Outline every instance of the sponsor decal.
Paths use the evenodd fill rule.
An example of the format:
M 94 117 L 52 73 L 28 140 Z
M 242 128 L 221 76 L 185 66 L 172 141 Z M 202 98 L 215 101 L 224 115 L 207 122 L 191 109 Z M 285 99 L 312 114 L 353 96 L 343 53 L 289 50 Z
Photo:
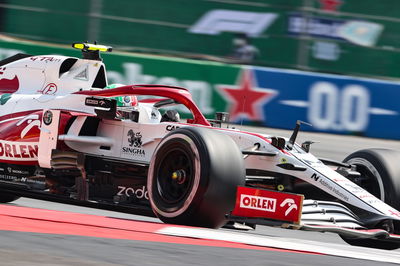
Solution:
M 134 147 L 140 148 L 142 145 L 142 136 L 140 132 L 135 133 L 132 129 L 128 131 L 128 137 L 129 146 Z
M 14 181 L 18 180 L 18 177 L 17 176 L 13 176 L 5 174 L 0 174 L 0 179 L 10 181 Z
M 140 132 L 136 132 L 136 133 L 131 129 L 130 129 L 127 134 L 128 138 L 129 147 L 122 147 L 122 152 L 136 157 L 139 156 L 139 157 L 143 157 L 145 156 L 145 152 L 144 149 L 140 148 L 142 147 L 142 136 Z
M 9 173 L 14 174 L 24 175 L 28 175 L 30 174 L 29 171 L 22 170 L 18 169 L 13 169 L 10 167 L 8 167 L 7 170 Z
M 400 212 L 394 209 L 390 209 L 389 212 L 391 215 L 396 216 L 400 218 Z
M 240 196 L 240 206 L 241 208 L 245 208 L 264 211 L 273 212 L 275 212 L 276 208 L 276 199 L 264 197 L 255 196 L 243 194 L 241 195 Z
M 291 13 L 288 17 L 288 33 L 292 35 L 308 35 L 314 37 L 345 40 L 338 36 L 338 30 L 346 21 L 344 20 L 327 18 L 325 17 L 314 17 L 316 16 L 308 17 L 300 13 Z
M 30 115 L 26 116 L 22 119 L 15 125 L 18 127 L 22 125 L 22 124 L 26 122 L 28 124 L 22 129 L 21 134 L 21 138 L 24 138 L 30 130 L 31 131 L 34 127 L 38 127 L 36 128 L 39 129 L 41 125 L 41 120 L 39 119 L 39 115 L 35 115 L 37 114 L 33 115 Z
M 123 196 L 132 197 L 132 196 L 138 199 L 143 199 L 149 200 L 148 192 L 146 187 L 144 185 L 143 187 L 134 189 L 136 188 L 122 186 L 118 186 L 118 191 L 116 195 L 119 196 Z
M 172 131 L 181 127 L 174 125 L 167 125 L 166 127 L 166 131 Z
M 282 100 L 281 104 L 287 105 L 295 107 L 308 109 L 308 121 L 312 124 L 314 128 L 321 130 L 345 131 L 356 132 L 362 132 L 366 131 L 369 124 L 371 115 L 388 116 L 394 116 L 399 115 L 397 111 L 372 106 L 372 97 L 368 88 L 362 85 L 356 84 L 346 84 L 341 89 L 334 83 L 326 81 L 317 81 L 312 84 L 309 91 L 309 100 L 305 101 L 297 100 L 293 101 Z
M 57 58 L 49 56 L 34 56 L 29 58 L 31 59 L 30 60 L 35 61 L 46 62 L 44 63 L 53 62 L 59 62 L 62 60 L 59 58 Z
M 343 178 L 338 181 L 344 183 L 340 185 L 343 185 L 351 192 L 355 194 L 361 195 L 359 194 L 364 193 L 370 194 L 366 191 L 366 190 L 359 186 L 347 179 L 343 177 Z M 333 179 L 337 182 L 337 179 Z
M 298 209 L 298 206 L 293 199 L 289 198 L 287 198 L 280 204 L 280 208 L 281 207 L 285 208 L 287 205 L 287 208 L 285 212 L 285 216 L 288 216 L 290 213 L 291 212 Z
M 6 141 L 0 140 L 0 160 L 26 161 L 29 161 L 36 160 L 38 155 L 38 143 L 36 142 L 18 142 Z
M 0 93 L 12 93 L 16 92 L 19 88 L 19 80 L 17 76 L 15 74 L 14 77 L 15 78 L 9 79 L 4 78 L 0 79 Z
M 357 196 L 361 199 L 372 198 L 376 199 L 374 198 L 376 197 L 371 194 L 364 194 L 362 195 Z
M 45 125 L 50 125 L 52 122 L 53 117 L 53 113 L 49 110 L 47 110 L 43 115 L 43 121 Z
M 88 66 L 86 66 L 86 68 L 79 73 L 73 78 L 79 80 L 87 81 L 89 80 L 88 73 Z
M 28 177 L 30 178 L 25 177 L 10 175 L 4 174 L 0 174 L 0 179 L 3 180 L 16 182 L 20 182 L 25 183 L 32 186 L 33 187 L 39 187 L 44 189 L 46 184 L 45 179 L 44 177 Z
M 250 69 L 246 69 L 241 72 L 238 82 L 238 85 L 216 85 L 219 91 L 223 94 L 229 99 L 231 103 L 229 109 L 230 117 L 232 121 L 237 121 L 243 117 L 255 121 L 265 121 L 264 114 L 262 109 L 264 105 L 268 103 L 271 99 L 278 95 L 278 91 L 266 88 L 258 88 L 257 80 L 255 78 L 252 71 Z
M 85 99 L 85 105 L 94 107 L 98 107 L 108 109 L 112 107 L 113 105 L 113 103 L 112 102 L 116 100 L 110 99 L 97 98 L 91 97 L 89 97 Z
M 340 185 L 344 187 L 346 190 L 355 195 L 360 199 L 369 204 L 372 205 L 380 202 L 380 200 L 361 187 L 352 182 L 344 177 L 340 177 L 338 178 L 334 178 L 333 180 L 338 183 L 340 182 Z M 346 200 L 346 196 L 344 199 Z
M 123 147 L 122 150 L 123 153 L 128 154 L 135 156 L 137 156 L 144 157 L 145 155 L 145 151 L 142 149 L 133 148 L 127 147 Z
M 234 209 L 231 215 L 245 217 L 254 217 L 271 219 L 296 223 L 300 223 L 302 204 L 304 196 L 295 194 L 272 191 L 239 186 L 237 189 L 236 204 Z
M 315 179 L 313 180 L 318 181 L 320 177 L 321 176 L 316 175 L 318 174 L 313 173 L 311 177 L 311 179 Z
M 244 33 L 249 36 L 254 37 L 260 36 L 276 19 L 278 15 L 274 13 L 266 13 L 242 11 L 217 9 L 206 12 L 189 30 L 189 32 L 197 34 L 219 35 L 222 32 L 227 32 Z
M 349 201 L 349 197 L 345 195 L 342 191 L 338 190 L 337 188 L 332 185 L 332 181 L 316 174 L 317 173 L 313 173 L 311 177 L 312 180 L 313 178 L 313 181 L 318 182 L 327 189 L 335 194 L 340 198 L 345 201 Z
M 54 95 L 57 91 L 57 85 L 54 83 L 50 83 L 46 85 L 42 90 L 38 90 L 37 92 L 45 95 Z
M 22 179 L 25 179 L 25 181 L 22 181 L 27 183 L 29 184 L 44 185 L 46 184 L 46 181 L 44 177 L 29 177 L 31 178 L 21 178 L 21 181 L 23 180 Z

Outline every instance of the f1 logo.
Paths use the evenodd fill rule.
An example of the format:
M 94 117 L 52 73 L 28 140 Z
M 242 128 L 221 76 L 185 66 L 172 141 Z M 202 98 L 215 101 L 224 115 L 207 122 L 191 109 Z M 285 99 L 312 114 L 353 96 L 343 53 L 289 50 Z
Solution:
M 267 13 L 251 12 L 217 9 L 219 10 L 212 10 L 203 15 L 188 31 L 192 33 L 201 34 L 217 35 L 223 32 L 227 32 L 244 33 L 249 36 L 256 37 L 262 34 L 274 21 L 279 16 L 274 13 Z

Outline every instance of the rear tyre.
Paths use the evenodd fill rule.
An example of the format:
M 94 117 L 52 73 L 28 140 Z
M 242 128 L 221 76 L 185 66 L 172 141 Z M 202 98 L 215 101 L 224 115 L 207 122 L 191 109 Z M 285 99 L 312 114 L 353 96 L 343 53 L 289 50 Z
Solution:
M 0 203 L 8 203 L 16 200 L 20 198 L 21 197 L 10 194 L 6 193 L 1 193 L 0 196 Z
M 160 142 L 153 155 L 149 169 L 147 186 L 151 205 L 154 212 L 163 222 L 204 227 L 219 228 L 227 222 L 226 216 L 234 207 L 236 195 L 236 189 L 238 185 L 244 185 L 245 179 L 245 168 L 241 152 L 234 141 L 229 137 L 213 130 L 197 127 L 187 127 L 178 129 L 170 133 Z
M 344 162 L 356 166 L 356 170 L 360 173 L 362 178 L 358 184 L 359 185 L 366 190 L 389 205 L 399 210 L 400 206 L 400 152 L 394 150 L 384 149 L 364 149 L 351 154 L 343 160 Z M 352 245 L 376 248 L 391 250 L 400 248 L 400 244 L 398 243 L 384 241 L 372 239 L 358 239 L 341 236 L 344 241 Z

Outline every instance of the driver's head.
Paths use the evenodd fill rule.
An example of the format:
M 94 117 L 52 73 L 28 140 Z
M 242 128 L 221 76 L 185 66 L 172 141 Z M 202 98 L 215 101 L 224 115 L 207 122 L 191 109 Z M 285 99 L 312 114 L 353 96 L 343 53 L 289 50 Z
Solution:
M 179 113 L 175 110 L 168 110 L 162 115 L 161 122 L 180 122 L 180 117 Z

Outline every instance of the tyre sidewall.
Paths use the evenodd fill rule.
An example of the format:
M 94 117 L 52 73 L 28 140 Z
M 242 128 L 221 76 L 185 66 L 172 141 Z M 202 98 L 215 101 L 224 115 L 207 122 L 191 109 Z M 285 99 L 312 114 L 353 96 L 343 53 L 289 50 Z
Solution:
M 148 184 L 149 196 L 152 207 L 158 217 L 164 222 L 215 228 L 219 227 L 226 223 L 226 214 L 233 209 L 236 197 L 236 187 L 239 185 L 244 185 L 245 177 L 245 171 L 243 159 L 239 149 L 233 140 L 229 137 L 211 129 L 186 127 L 188 128 L 181 128 L 169 134 L 161 141 L 153 155 L 149 170 L 148 179 Z M 193 150 L 195 155 L 197 153 L 200 172 L 196 177 L 198 186 L 194 185 L 189 197 L 187 197 L 183 208 L 171 215 L 163 213 L 157 205 L 156 189 L 153 178 L 154 172 L 157 168 L 157 161 L 159 152 L 163 152 L 163 145 L 174 139 L 185 139 L 191 147 L 196 146 Z
M 202 162 L 206 163 L 209 159 L 204 154 L 204 152 L 198 150 L 198 145 L 197 140 L 185 132 L 184 133 L 174 132 L 165 137 L 156 150 L 152 159 L 149 174 L 148 188 L 150 201 L 152 203 L 152 207 L 156 212 L 156 214 L 167 218 L 171 218 L 180 215 L 186 211 L 192 202 L 196 202 L 202 195 L 203 190 L 197 189 L 201 187 L 207 186 L 205 178 L 201 178 L 201 174 L 206 176 L 206 169 L 202 169 L 200 163 Z M 164 152 L 167 152 L 171 145 L 175 145 L 179 143 L 184 147 L 192 149 L 194 160 L 193 164 L 195 173 L 193 182 L 191 186 L 190 193 L 186 196 L 185 201 L 174 207 L 170 207 L 167 203 L 163 203 L 160 195 L 156 192 L 157 188 L 157 182 L 150 177 L 154 175 L 162 163 L 160 159 L 165 158 Z M 159 204 L 154 204 L 155 201 Z
M 400 152 L 386 149 L 369 149 L 358 151 L 345 158 L 344 162 L 352 164 L 360 164 L 367 168 L 377 179 L 377 181 L 380 185 L 381 200 L 395 208 L 398 209 L 400 208 Z

